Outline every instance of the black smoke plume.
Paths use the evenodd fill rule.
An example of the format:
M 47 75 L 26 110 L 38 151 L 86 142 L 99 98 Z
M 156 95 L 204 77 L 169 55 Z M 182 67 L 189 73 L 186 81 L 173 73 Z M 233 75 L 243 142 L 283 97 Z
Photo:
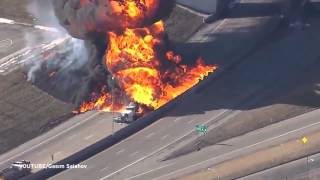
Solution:
M 71 36 L 82 39 L 101 38 L 101 34 L 110 31 L 116 31 L 123 30 L 123 22 L 112 13 L 110 5 L 111 0 L 53 0 L 53 2 L 55 13 L 60 22 L 61 25 L 69 32 Z M 156 11 L 153 16 L 145 19 L 141 22 L 137 24 L 133 24 L 131 28 L 142 27 L 150 25 L 159 20 L 167 18 L 170 14 L 174 6 L 174 0 L 159 0 L 159 4 Z M 112 0 L 115 1 L 123 1 L 121 0 Z
M 104 66 L 103 61 L 103 57 L 107 48 L 108 44 L 106 35 L 108 31 L 116 31 L 118 32 L 124 30 L 123 23 L 119 19 L 115 18 L 111 12 L 110 1 L 112 0 L 52 0 L 52 2 L 55 14 L 61 25 L 72 37 L 85 40 L 88 53 L 88 62 L 82 70 L 74 72 L 65 72 L 68 74 L 73 76 L 79 74 L 81 78 L 66 90 L 66 92 L 70 91 L 74 88 L 75 93 L 70 93 L 69 97 L 72 97 L 72 102 L 78 105 L 82 102 L 87 100 L 92 92 L 98 93 L 99 89 L 105 85 L 107 85 L 110 78 L 110 74 Z M 144 19 L 143 22 L 136 23 L 131 26 L 135 27 L 142 27 L 150 25 L 159 20 L 168 18 L 175 4 L 174 0 L 160 0 L 157 9 L 152 17 Z M 57 75 L 57 80 L 69 82 L 68 78 L 60 77 Z M 123 0 L 114 0 L 118 2 Z

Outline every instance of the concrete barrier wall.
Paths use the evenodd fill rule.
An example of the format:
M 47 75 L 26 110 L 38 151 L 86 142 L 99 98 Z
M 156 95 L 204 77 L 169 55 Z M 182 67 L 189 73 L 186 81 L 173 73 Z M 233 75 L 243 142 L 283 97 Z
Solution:
M 173 109 L 174 106 L 183 101 L 184 98 L 194 93 L 198 93 L 200 91 L 211 82 L 218 78 L 225 71 L 233 66 L 221 68 L 216 72 L 212 74 L 204 80 L 197 85 L 167 104 L 159 109 L 148 114 L 136 121 L 132 123 L 128 126 L 118 131 L 113 135 L 107 137 L 91 146 L 86 148 L 75 154 L 67 158 L 56 163 L 57 165 L 68 164 L 78 164 L 95 155 L 98 153 L 103 151 L 115 144 L 121 141 L 144 128 L 153 123 L 163 116 L 167 112 Z M 33 180 L 36 179 L 44 179 L 48 178 L 67 169 L 45 169 L 23 179 Z M 231 63 L 232 64 L 236 62 L 241 60 L 249 51 L 245 51 L 245 53 L 240 53 L 239 58 L 235 58 Z M 275 21 L 275 25 L 266 32 L 273 31 L 277 27 L 278 21 Z M 261 39 L 262 34 L 256 39 Z M 256 43 L 254 43 L 252 47 L 248 49 L 253 48 Z
M 151 112 L 143 117 L 132 123 L 128 126 L 103 139 L 96 143 L 70 156 L 60 161 L 55 163 L 55 165 L 78 164 L 95 155 L 103 151 L 117 143 L 123 140 L 153 123 L 162 117 L 165 113 L 173 108 L 177 102 L 181 101 L 182 98 L 188 94 L 188 93 L 183 94 L 183 95 L 168 103 L 164 106 L 155 111 Z M 22 179 L 24 180 L 46 179 L 55 175 L 67 169 L 44 169 Z
M 187 97 L 193 94 L 197 88 L 197 86 L 204 86 L 199 83 L 187 91 L 165 105 L 158 109 L 147 114 L 143 117 L 135 121 L 128 126 L 119 130 L 113 134 L 86 148 L 54 164 L 55 165 L 78 164 L 103 151 L 121 141 L 136 133 L 141 130 L 160 119 L 166 113 L 173 109 L 178 103 L 183 101 Z M 23 180 L 46 179 L 55 175 L 67 169 L 44 169 L 21 179 Z M 207 78 L 201 82 L 204 82 L 211 79 Z

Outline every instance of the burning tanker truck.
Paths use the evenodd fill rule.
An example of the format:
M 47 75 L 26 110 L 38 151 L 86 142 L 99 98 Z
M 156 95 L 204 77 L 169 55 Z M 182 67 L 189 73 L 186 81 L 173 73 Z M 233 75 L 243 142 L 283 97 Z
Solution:
M 167 18 L 172 10 L 175 3 L 173 0 L 54 0 L 55 13 L 63 27 L 74 37 L 86 40 L 95 44 L 96 50 L 102 52 L 103 56 L 94 58 L 105 70 L 104 80 L 95 84 L 87 98 L 81 103 L 79 109 L 74 113 L 81 113 L 92 110 L 123 112 L 130 102 L 134 102 L 138 107 L 133 109 L 142 115 L 145 112 L 157 109 L 195 85 L 201 80 L 216 69 L 217 65 L 206 65 L 203 59 L 199 58 L 191 67 L 182 63 L 182 57 L 176 54 L 168 49 L 164 23 L 163 19 Z

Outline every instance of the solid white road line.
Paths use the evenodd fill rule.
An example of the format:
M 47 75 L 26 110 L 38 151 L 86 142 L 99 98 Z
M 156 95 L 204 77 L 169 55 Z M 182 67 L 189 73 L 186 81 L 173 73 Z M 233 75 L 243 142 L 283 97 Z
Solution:
M 8 24 L 15 25 L 13 24 L 20 25 L 36 28 L 34 29 L 44 30 L 42 31 L 57 32 L 55 33 L 59 32 L 56 28 L 43 26 L 39 25 L 29 24 L 30 23 L 17 22 L 13 20 L 4 18 L 0 18 L 0 23 L 4 24 Z
M 183 138 L 193 132 L 194 131 L 193 129 L 181 137 L 174 140 L 158 149 L 154 151 L 150 154 L 143 157 L 125 166 L 112 173 L 111 173 L 106 176 L 102 178 L 100 178 L 100 180 L 104 180 L 112 176 L 133 165 L 149 157 L 150 157 L 163 149 L 167 147 L 173 143 Z M 219 113 L 215 116 L 208 120 L 209 121 L 204 122 L 204 124 L 206 124 L 214 119 L 218 117 L 229 110 L 223 110 L 223 111 Z
M 16 21 L 4 18 L 0 18 L 0 23 L 7 24 L 14 24 L 15 22 Z
M 63 134 L 80 125 L 83 124 L 98 114 L 98 112 L 97 112 L 93 114 L 89 116 L 89 117 L 82 121 L 78 123 L 77 123 L 70 127 L 60 132 L 55 135 L 50 137 L 39 143 L 33 146 L 26 150 L 16 154 L 5 160 L 1 162 L 0 163 L 1 164 L 3 164 L 11 160 L 28 152 L 50 141 Z
M 183 9 L 191 13 L 201 17 L 205 17 L 209 15 L 208 14 L 199 12 L 182 4 L 178 3 L 176 5 L 182 9 Z
M 164 136 L 160 139 L 162 140 L 167 139 L 165 138 L 169 137 L 169 134 L 168 134 Z
M 148 173 L 156 171 L 166 167 L 168 167 L 175 164 L 176 163 L 173 163 L 169 164 L 156 168 L 143 173 L 136 175 L 126 179 L 124 180 L 130 180 L 140 176 L 148 174 Z
M 99 179 L 102 180 L 106 179 L 123 170 L 145 159 L 151 156 L 161 150 L 175 142 L 183 138 L 193 132 L 195 130 L 192 130 L 181 137 L 160 148 L 148 155 L 137 160 L 132 163 L 127 165 L 112 173 L 102 178 Z M 129 141 L 131 139 L 132 139 L 139 134 L 143 132 L 144 131 L 140 131 L 138 132 L 124 140 L 116 144 L 109 148 L 109 150 L 116 147 L 116 145 Z M 220 21 L 218 25 L 213 29 L 214 30 L 209 32 L 211 33 L 215 33 L 226 21 L 226 19 Z M 205 122 L 205 124 L 218 117 L 222 114 L 228 111 L 229 110 L 224 110 L 221 112 L 217 114 L 219 115 L 217 115 Z M 147 129 L 152 127 L 156 125 L 160 121 L 156 121 L 156 122 L 149 126 L 145 128 L 144 129 L 145 132 Z M 87 162 L 95 157 L 96 156 L 94 156 L 84 161 Z M 205 38 L 204 37 L 203 41 L 207 40 L 208 38 L 209 37 Z
M 95 136 L 91 134 L 91 135 L 88 136 L 83 139 L 88 140 L 92 138 L 93 137 Z
M 213 160 L 216 159 L 236 153 L 240 151 L 246 150 L 255 146 L 272 141 L 279 138 L 304 130 L 313 126 L 318 125 L 320 124 L 320 122 L 316 122 L 318 123 L 315 123 L 302 127 L 298 129 L 293 130 L 285 133 L 278 136 L 267 139 L 254 144 L 232 151 L 229 152 L 221 155 L 220 156 L 216 156 L 207 160 L 194 164 L 178 170 L 172 172 L 162 176 L 160 176 L 152 180 L 155 180 L 172 175 L 178 172 L 183 171 L 187 169 L 189 169 L 196 166 L 200 165 Z
M 225 25 L 226 19 L 223 19 L 223 20 L 219 22 L 219 24 L 213 29 L 214 30 L 209 32 L 211 33 L 215 33 L 219 28 L 220 30 L 220 26 L 221 28 L 224 23 Z M 118 144 L 128 141 L 131 139 L 133 139 L 133 137 L 138 135 L 139 134 L 143 132 L 144 131 L 140 131 L 131 136 L 125 139 L 124 141 L 117 143 Z M 156 121 L 156 122 L 145 128 L 143 129 L 145 130 L 149 129 L 154 126 L 158 123 L 160 122 L 158 121 Z M 219 113 L 219 114 L 217 117 L 224 113 L 225 112 L 229 111 L 227 110 L 225 110 L 221 113 Z M 199 42 L 203 42 L 206 41 L 208 38 L 209 37 L 202 39 L 203 40 Z M 115 146 L 115 145 L 111 147 L 109 148 L 114 148 Z M 182 116 L 181 120 L 183 118 Z M 178 119 L 181 117 L 177 118 Z

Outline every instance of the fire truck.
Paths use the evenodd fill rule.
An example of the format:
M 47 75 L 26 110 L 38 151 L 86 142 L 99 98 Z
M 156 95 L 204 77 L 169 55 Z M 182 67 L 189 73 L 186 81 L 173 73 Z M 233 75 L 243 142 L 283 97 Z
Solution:
M 20 160 L 22 161 L 19 161 L 12 163 L 10 167 L 5 169 L 0 172 L 0 180 L 17 180 L 22 178 L 30 174 L 31 174 L 30 162 L 25 160 Z

